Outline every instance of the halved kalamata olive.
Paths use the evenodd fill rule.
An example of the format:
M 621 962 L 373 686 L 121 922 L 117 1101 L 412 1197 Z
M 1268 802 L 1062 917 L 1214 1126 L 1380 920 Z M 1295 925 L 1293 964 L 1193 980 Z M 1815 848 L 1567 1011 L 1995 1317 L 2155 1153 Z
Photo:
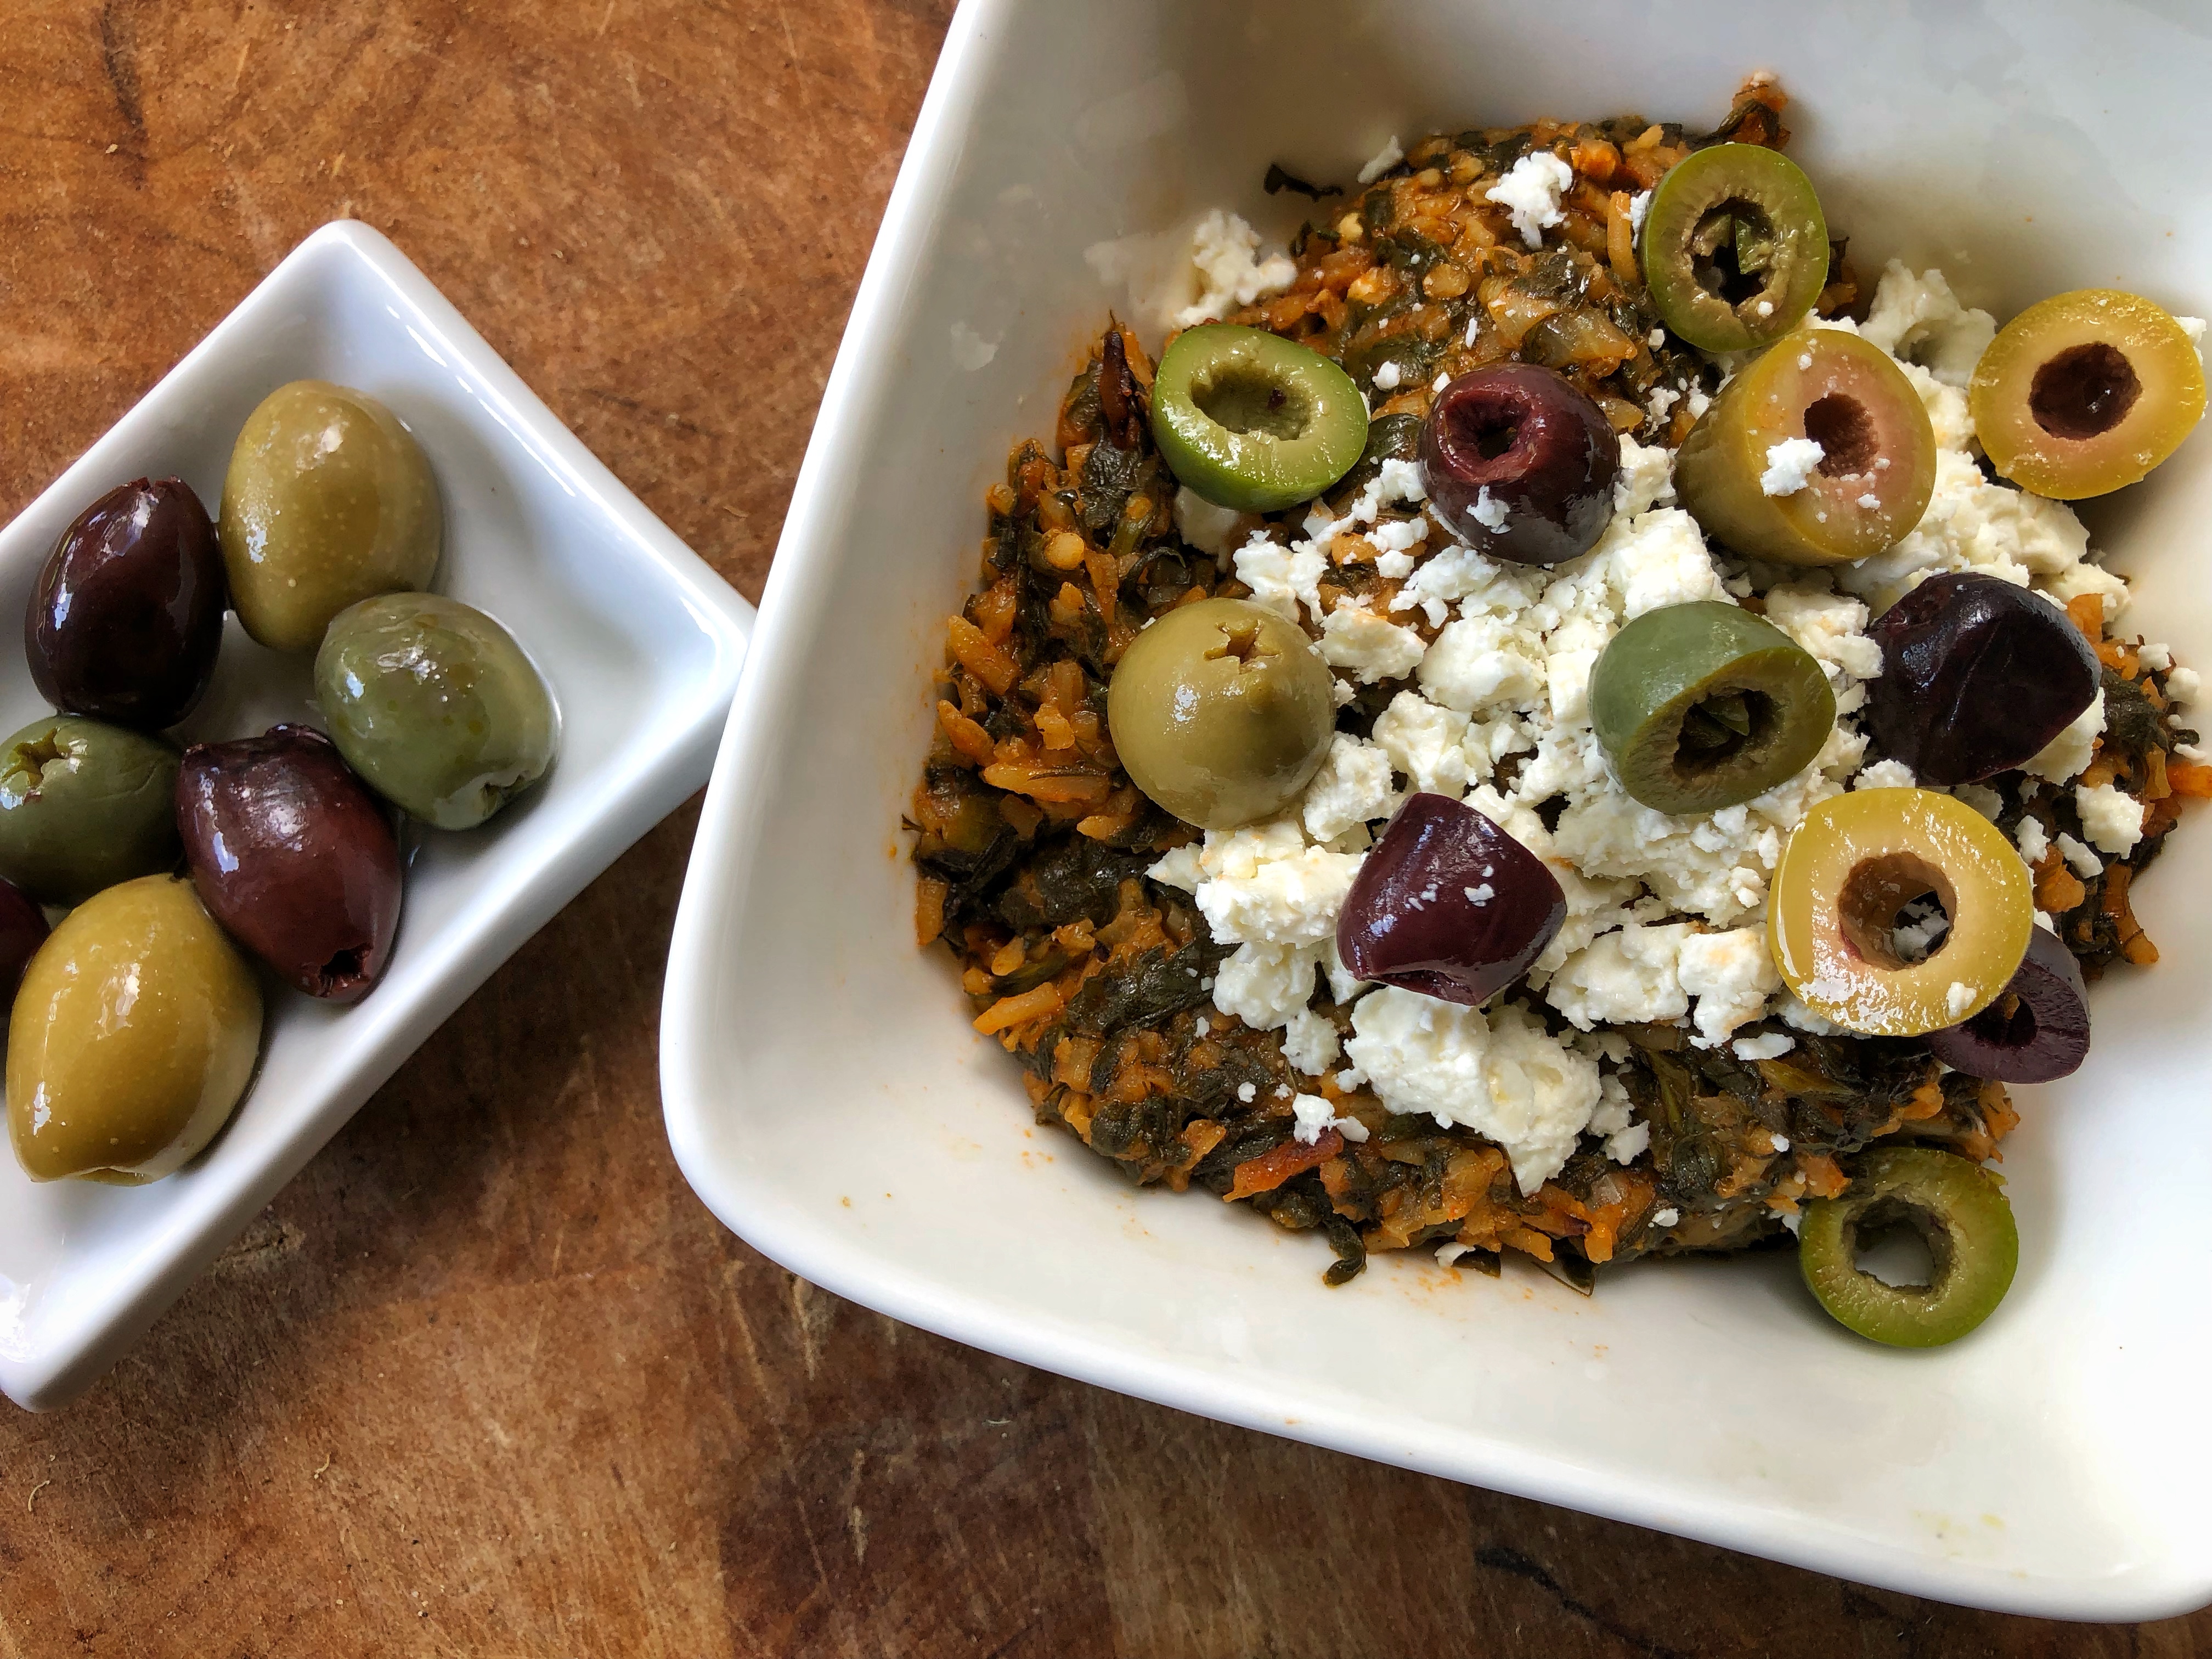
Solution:
M 216 530 L 198 495 L 179 479 L 140 480 L 106 493 L 70 524 L 57 544 L 33 590 L 25 618 L 26 649 L 33 680 L 43 696 L 62 710 L 149 732 L 175 725 L 196 706 L 212 677 L 222 632 L 227 587 Z
M 1401 807 L 1362 866 L 1340 913 L 1337 936 L 1340 956 L 1352 974 L 1453 1002 L 1477 1006 L 1521 977 L 1559 929 L 1566 908 L 1558 880 L 1541 860 L 1482 812 L 1442 795 L 1416 793 Z
M 2026 955 L 2010 982 L 1993 1004 L 1965 1024 L 1929 1034 L 1927 1042 L 1936 1059 L 1971 1076 L 2013 1083 L 2039 1083 L 2069 1075 L 2081 1066 L 2090 1046 L 2091 1028 L 2085 981 L 2077 958 L 2055 934 L 2038 927 L 2032 932 Z
M 2080 629 L 2050 600 L 1998 577 L 1971 572 L 1938 574 L 1913 589 L 1875 620 L 1867 631 L 1882 647 L 1883 672 L 1869 684 L 1866 722 L 1884 755 L 1910 767 L 1920 782 L 1946 787 L 1984 779 L 2032 760 L 2090 706 L 2100 685 L 2099 660 Z
M 1507 362 L 1476 369 L 1449 383 L 1432 403 L 1421 437 L 1421 465 L 1429 500 L 1437 516 L 1462 540 L 1490 557 L 1547 566 L 1577 556 L 1595 544 L 1610 520 L 1620 454 L 1618 437 L 1596 403 L 1556 372 L 1529 364 Z
M 0 879 L 0 1014 L 11 1004 L 30 961 L 48 936 L 49 929 L 42 909 L 12 883 Z
M 345 763 L 327 736 L 310 727 L 281 724 L 259 737 L 188 749 L 177 786 L 178 819 L 195 886 L 221 924 L 299 990 L 325 1000 L 351 1002 L 369 992 L 387 966 L 401 905 L 401 865 L 393 827 L 381 804 Z

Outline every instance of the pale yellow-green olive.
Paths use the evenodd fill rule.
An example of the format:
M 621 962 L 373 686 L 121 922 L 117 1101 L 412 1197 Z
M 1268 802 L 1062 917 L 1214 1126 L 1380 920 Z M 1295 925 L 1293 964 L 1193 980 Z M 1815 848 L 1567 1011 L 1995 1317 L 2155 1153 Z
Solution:
M 1182 820 L 1207 829 L 1230 829 L 1272 816 L 1301 794 L 1328 752 L 1334 720 L 1333 676 L 1304 630 L 1274 612 L 1243 600 L 1216 598 L 1168 611 L 1139 634 L 1115 669 L 1109 694 L 1109 725 L 1118 757 L 1137 787 L 1156 804 Z
M 301 380 L 277 388 L 252 413 L 235 442 L 225 482 L 218 528 L 232 603 L 248 633 L 262 645 L 285 651 L 313 650 L 333 616 L 364 598 L 427 587 L 441 557 L 443 515 L 431 467 L 411 434 L 381 403 L 359 392 L 319 380 Z
M 65 917 L 30 963 L 10 1015 L 5 1077 L 10 1137 L 18 1162 L 34 1181 L 79 1178 L 114 1184 L 141 1184 L 172 1173 L 202 1150 L 228 1120 L 250 1081 L 259 1048 L 263 1017 L 261 989 L 247 963 L 205 910 L 190 881 L 160 874 L 130 881 L 94 896 Z

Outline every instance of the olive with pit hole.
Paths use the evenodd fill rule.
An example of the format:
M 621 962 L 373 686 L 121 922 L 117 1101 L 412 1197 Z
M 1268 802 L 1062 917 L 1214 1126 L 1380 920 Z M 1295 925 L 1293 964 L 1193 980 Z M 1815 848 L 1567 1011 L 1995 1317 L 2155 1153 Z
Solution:
M 2028 869 L 2005 834 L 1972 806 L 1948 795 L 1913 788 L 1869 788 L 1832 798 L 1809 811 L 1787 840 L 1771 878 L 1768 920 L 1771 952 L 1786 985 L 1815 1013 L 1852 1031 L 1871 1036 L 1919 1036 L 1968 1021 L 1999 998 L 2019 969 L 2034 931 L 2034 905 Z M 1932 896 L 1949 925 L 1926 956 L 1914 961 L 1899 950 L 1896 936 L 1900 913 Z
M 26 648 L 32 676 L 41 694 L 60 709 L 153 732 L 179 723 L 198 703 L 212 677 L 222 635 L 227 584 L 214 526 L 197 495 L 179 479 L 138 480 L 106 493 L 70 524 L 52 553 L 32 592 L 25 619 Z
M 1882 672 L 1869 684 L 1865 723 L 1884 755 L 1908 766 L 1921 783 L 1944 787 L 1977 781 L 2024 764 L 2039 754 L 2090 706 L 2100 685 L 2100 665 L 2081 631 L 2051 601 L 2025 587 L 1985 574 L 1967 572 L 1936 574 L 1911 591 L 1875 619 L 1867 631 L 1882 649 Z
M 1985 1321 L 2006 1295 L 2018 1267 L 2017 1225 L 1996 1176 L 1963 1157 L 1924 1147 L 1885 1147 L 1863 1154 L 1849 1165 L 1850 1185 L 1839 1196 L 1807 1203 L 1799 1236 L 1800 1266 L 1807 1284 L 1826 1312 L 1858 1335 L 1891 1346 L 1926 1347 L 1957 1340 Z M 1858 1265 L 1861 1252 L 1896 1229 L 1910 1229 L 1925 1245 L 1929 1265 L 1926 1282 L 1893 1285 Z
M 2012 1083 L 2042 1083 L 2072 1074 L 2085 1061 L 2089 1048 L 2091 1027 L 2085 980 L 2078 960 L 2057 935 L 2038 926 L 2032 933 L 2025 958 L 2002 994 L 1990 1006 L 1962 1024 L 1929 1034 L 1928 1046 L 1939 1060 L 1970 1076 Z
M 1152 428 L 1159 453 L 1179 481 L 1216 505 L 1249 513 L 1272 513 L 1314 499 L 1328 490 L 1359 460 L 1366 443 L 1367 407 L 1356 383 L 1338 364 L 1301 345 L 1261 329 L 1210 323 L 1177 335 L 1160 359 L 1152 389 Z
M 1740 553 L 1786 565 L 1827 565 L 1868 558 L 1886 550 L 1916 527 L 1932 498 L 1937 453 L 1932 425 L 1918 393 L 1897 364 L 1875 345 L 1840 330 L 1805 329 L 1779 342 L 1729 380 L 1696 423 L 1678 453 L 1675 482 L 1682 503 L 1705 531 Z
M 173 866 L 179 850 L 173 799 L 179 762 L 179 750 L 157 737 L 78 716 L 56 715 L 30 723 L 0 743 L 0 874 L 45 905 L 74 905 L 107 886 Z
M 1434 398 L 1423 428 L 1420 453 L 1423 482 L 1433 512 L 1459 539 L 1491 557 L 1547 566 L 1577 556 L 1595 544 L 1610 520 L 1620 460 L 1619 438 L 1597 404 L 1560 374 L 1529 363 L 1498 363 L 1472 371 L 1449 383 Z
M 1357 978 L 1387 983 L 1449 1001 L 1477 1006 L 1522 976 L 1558 932 L 1565 916 L 1565 900 L 1559 881 L 1542 860 L 1487 816 L 1465 804 L 1435 793 L 1418 793 L 1408 798 L 1364 861 L 1340 915 L 1337 939 L 1340 960 Z
M 1802 170 L 1778 151 L 1750 143 L 1722 143 L 1695 151 L 1668 171 L 1653 192 L 1640 239 L 1641 264 L 1653 303 L 1668 328 L 1692 345 L 1713 351 L 1747 349 L 1789 333 L 1812 308 L 1826 283 L 1831 247 L 1817 193 Z
M 455 599 L 431 594 L 395 593 L 362 601 L 334 618 L 314 662 L 317 700 L 331 722 L 330 736 L 348 764 L 380 794 L 422 822 L 449 830 L 480 824 L 538 781 L 551 764 L 557 741 L 558 718 L 546 683 L 511 635 L 493 618 Z
M 1593 726 L 1624 791 L 1645 805 L 1677 815 L 1707 813 L 1751 800 L 1802 770 L 1819 754 L 1833 726 L 1836 700 L 1820 663 L 1775 626 L 1732 604 L 1700 601 L 1655 609 L 1631 621 L 1607 645 L 1589 674 L 1589 699 Z
M 233 603 L 248 635 L 263 645 L 285 652 L 313 650 L 337 612 L 372 595 L 427 587 L 440 560 L 442 543 L 441 505 L 434 474 L 411 433 L 383 404 L 362 392 L 325 381 L 302 380 L 276 389 L 249 416 L 234 447 L 222 494 L 218 531 Z
M 1298 798 L 1324 759 L 1334 728 L 1332 672 L 1303 629 L 1274 612 L 1243 600 L 1218 598 L 1179 606 L 1139 632 L 1115 667 L 1109 688 L 1109 729 L 1120 761 L 1140 791 L 1170 814 L 1205 829 L 1230 829 L 1272 816 Z
M 10 1138 L 19 1163 L 34 1181 L 78 1178 L 114 1184 L 138 1184 L 170 1174 L 204 1147 L 231 1115 L 250 1080 L 258 1053 L 263 1020 L 262 995 L 252 969 L 204 908 L 191 882 L 161 874 L 124 883 L 91 897 L 64 920 L 30 963 L 9 1019 L 6 1087 Z
M 388 811 L 345 764 L 328 737 L 308 726 L 280 724 L 262 736 L 193 747 L 185 753 L 177 790 L 177 816 L 192 878 L 204 904 L 227 930 L 295 988 L 335 1003 L 356 1001 L 374 988 L 387 965 L 400 912 L 403 866 Z
M 2148 299 L 2115 289 L 2081 289 L 2054 296 L 2026 309 L 2000 330 L 1978 363 L 1968 391 L 1976 434 L 1998 473 L 2025 489 L 2057 500 L 2097 496 L 2138 481 L 2172 454 L 2203 415 L 2206 396 L 2203 367 L 2195 345 L 2173 317 Z

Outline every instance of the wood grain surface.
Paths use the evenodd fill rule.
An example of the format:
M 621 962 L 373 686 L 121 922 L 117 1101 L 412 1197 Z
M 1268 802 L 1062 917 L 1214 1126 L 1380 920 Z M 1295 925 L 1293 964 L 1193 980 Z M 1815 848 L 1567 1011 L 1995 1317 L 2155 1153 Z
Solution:
M 662 963 L 696 814 L 688 808 L 651 835 L 529 945 L 407 1065 L 112 1376 L 76 1407 L 40 1418 L 0 1405 L 0 1655 L 987 1655 L 2106 1656 L 2212 1654 L 2212 1614 L 2135 1628 L 2065 1626 L 1959 1612 L 1188 1418 L 959 1348 L 817 1292 L 730 1237 L 693 1198 L 671 1161 L 659 1118 L 654 1042 Z M 824 375 L 951 9 L 936 0 L 0 0 L 0 517 L 13 513 L 86 447 L 318 223 L 351 214 L 390 234 L 589 446 L 739 589 L 757 597 Z

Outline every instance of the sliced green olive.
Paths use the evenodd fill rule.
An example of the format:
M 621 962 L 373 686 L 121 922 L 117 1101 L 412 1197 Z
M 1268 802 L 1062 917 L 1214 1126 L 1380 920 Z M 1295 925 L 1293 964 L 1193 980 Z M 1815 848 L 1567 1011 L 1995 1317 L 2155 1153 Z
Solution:
M 1217 323 L 1193 328 L 1178 336 L 1162 356 L 1153 387 L 1152 428 L 1158 448 L 1179 481 L 1213 503 L 1243 512 L 1272 513 L 1313 499 L 1329 489 L 1360 459 L 1368 436 L 1366 405 L 1355 382 L 1339 365 L 1309 349 L 1263 330 Z
M 1749 801 L 1798 773 L 1817 756 L 1833 726 L 1835 701 L 1820 664 L 1779 629 L 1739 607 L 1715 600 L 1659 608 L 1631 621 L 1607 645 L 1590 674 L 1589 702 L 1593 724 L 1624 790 L 1643 804 L 1674 815 L 1702 814 Z
M 1927 509 L 1934 489 L 1936 445 L 1926 408 L 1903 371 L 1878 348 L 1843 330 L 1804 329 L 1774 345 L 1728 381 L 1678 452 L 1676 484 L 1684 505 L 1706 532 L 1741 553 L 1784 564 L 1826 565 L 1873 557 L 1911 532 Z
M 1967 1158 L 1928 1148 L 1893 1146 L 1865 1154 L 1850 1168 L 1851 1184 L 1839 1197 L 1808 1203 L 1800 1231 L 1800 1262 L 1806 1281 L 1827 1313 L 1857 1334 L 1893 1346 L 1932 1346 L 1955 1340 L 1980 1325 L 2002 1300 L 2015 1274 L 2019 1252 L 2017 1228 L 1997 1178 Z M 1893 1285 L 1859 1267 L 1857 1259 L 1863 1243 L 1901 1225 L 1917 1232 L 1927 1246 L 1931 1268 L 1927 1284 Z
M 1803 172 L 1778 151 L 1754 144 L 1725 143 L 1694 152 L 1666 173 L 1653 194 L 1641 238 L 1641 264 L 1652 300 L 1666 325 L 1688 343 L 1708 350 L 1739 350 L 1762 345 L 1787 333 L 1809 312 L 1826 285 L 1831 250 L 1818 196 Z

